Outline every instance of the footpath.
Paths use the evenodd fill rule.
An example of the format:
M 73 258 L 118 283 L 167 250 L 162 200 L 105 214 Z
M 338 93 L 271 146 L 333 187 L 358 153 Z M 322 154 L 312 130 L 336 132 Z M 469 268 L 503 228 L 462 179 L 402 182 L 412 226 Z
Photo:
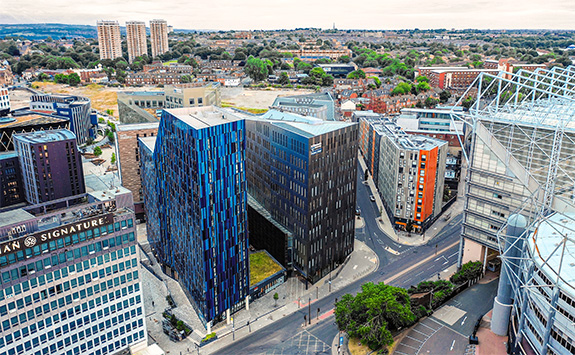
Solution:
M 338 268 L 330 274 L 305 290 L 305 284 L 295 277 L 290 278 L 287 282 L 266 295 L 250 304 L 249 310 L 244 309 L 233 315 L 233 324 L 227 325 L 225 323 L 217 325 L 212 329 L 218 336 L 218 340 L 201 348 L 199 353 L 206 354 L 211 354 L 228 345 L 239 339 L 248 336 L 252 332 L 265 327 L 280 319 L 296 312 L 300 309 L 312 304 L 336 291 L 377 270 L 379 266 L 379 260 L 376 254 L 363 242 L 355 240 L 354 251 L 346 261 Z M 334 312 L 333 308 L 323 312 L 317 317 L 312 317 L 311 326 L 318 321 L 331 316 Z M 276 306 L 273 295 L 277 291 L 279 298 Z
M 377 225 L 381 231 L 398 243 L 405 245 L 414 246 L 424 245 L 437 236 L 442 230 L 446 226 L 452 223 L 452 218 L 459 214 L 463 211 L 463 201 L 462 194 L 458 193 L 458 199 L 444 213 L 441 217 L 437 220 L 422 234 L 400 232 L 395 230 L 386 212 L 381 198 L 372 176 L 370 175 L 367 180 L 362 182 L 370 188 L 371 194 L 375 199 L 378 211 L 382 211 L 380 218 L 376 218 Z M 358 152 L 358 158 L 362 171 L 366 171 L 367 167 L 363 157 Z M 447 215 L 452 216 L 448 220 L 444 219 Z M 460 187 L 464 184 L 460 182 Z
M 160 268 L 150 251 L 146 236 L 145 225 L 138 225 L 138 241 L 143 251 L 141 261 L 147 265 L 142 268 L 142 286 L 144 290 L 144 303 L 147 327 L 150 343 L 156 342 L 167 354 L 189 355 L 194 354 L 211 354 L 259 329 L 266 327 L 274 322 L 324 298 L 332 293 L 377 270 L 380 264 L 376 253 L 361 241 L 355 240 L 354 251 L 337 269 L 313 285 L 309 283 L 307 291 L 304 282 L 297 277 L 290 277 L 286 282 L 262 297 L 250 303 L 249 308 L 238 311 L 232 317 L 232 321 L 229 325 L 224 321 L 213 326 L 211 331 L 217 334 L 217 340 L 202 347 L 199 346 L 200 342 L 206 335 L 206 329 L 202 324 L 178 282 L 162 273 Z M 172 298 L 177 306 L 171 310 L 180 319 L 184 320 L 193 330 L 192 334 L 180 342 L 173 342 L 163 332 L 161 324 L 163 318 L 162 313 L 168 306 L 167 295 Z M 324 319 L 333 314 L 333 309 L 320 312 L 319 319 Z M 277 292 L 279 298 L 276 302 L 272 296 Z M 318 321 L 313 317 L 312 324 Z

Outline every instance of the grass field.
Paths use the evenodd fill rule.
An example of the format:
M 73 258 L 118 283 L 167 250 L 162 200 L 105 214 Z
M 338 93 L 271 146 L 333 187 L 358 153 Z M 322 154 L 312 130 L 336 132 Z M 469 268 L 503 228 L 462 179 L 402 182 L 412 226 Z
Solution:
M 250 287 L 281 270 L 283 268 L 278 264 L 264 251 L 259 251 L 261 252 L 251 253 L 249 257 L 250 267 Z
M 348 347 L 352 355 L 360 355 L 377 354 L 377 351 L 375 351 L 371 350 L 368 346 L 361 343 L 359 339 L 355 338 L 350 338 L 349 341 Z
M 99 111 L 104 112 L 108 109 L 114 110 L 114 116 L 118 117 L 117 100 L 117 93 L 115 90 L 96 84 L 90 84 L 86 86 L 71 87 L 63 84 L 56 84 L 52 82 L 35 82 L 32 84 L 41 90 L 48 93 L 75 95 L 87 97 L 91 100 L 91 107 Z

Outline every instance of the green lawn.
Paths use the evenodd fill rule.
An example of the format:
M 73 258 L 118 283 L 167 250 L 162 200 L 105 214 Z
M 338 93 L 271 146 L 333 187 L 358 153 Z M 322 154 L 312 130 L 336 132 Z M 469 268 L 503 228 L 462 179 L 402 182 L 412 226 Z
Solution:
M 249 257 L 250 267 L 250 287 L 254 285 L 268 277 L 271 276 L 282 269 L 281 265 L 277 264 L 272 258 L 271 259 L 265 251 L 259 251 L 261 252 L 251 253 Z

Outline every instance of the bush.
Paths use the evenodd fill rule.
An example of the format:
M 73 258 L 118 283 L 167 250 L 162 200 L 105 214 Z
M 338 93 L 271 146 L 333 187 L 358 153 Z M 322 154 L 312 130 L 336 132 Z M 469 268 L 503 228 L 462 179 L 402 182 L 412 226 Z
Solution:
M 206 342 L 216 337 L 216 333 L 214 332 L 211 333 L 206 335 L 205 338 L 202 339 L 201 342 Z
M 460 270 L 454 274 L 450 277 L 450 281 L 455 284 L 462 284 L 470 280 L 476 279 L 476 278 L 481 276 L 483 271 L 483 264 L 479 260 L 475 262 L 469 262 L 463 265 Z
M 170 296 L 172 295 L 168 295 L 167 297 L 166 295 L 166 300 L 171 308 L 176 308 L 177 306 L 174 301 L 172 297 Z
M 415 315 L 416 319 L 420 319 L 428 315 L 429 313 L 428 309 L 425 306 L 421 305 L 414 309 L 412 309 L 413 314 Z
M 94 155 L 98 157 L 99 156 L 102 154 L 102 151 L 100 147 L 98 146 L 94 148 L 93 153 Z

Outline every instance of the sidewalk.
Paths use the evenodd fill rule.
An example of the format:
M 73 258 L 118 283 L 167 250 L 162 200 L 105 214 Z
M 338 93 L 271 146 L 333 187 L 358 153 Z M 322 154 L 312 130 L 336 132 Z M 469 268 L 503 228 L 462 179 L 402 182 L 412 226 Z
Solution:
M 378 257 L 365 243 L 355 240 L 354 251 L 347 262 L 331 273 L 331 293 L 330 289 L 330 275 L 325 277 L 305 290 L 305 284 L 292 276 L 288 281 L 271 292 L 250 304 L 249 310 L 243 309 L 233 315 L 233 328 L 235 328 L 235 340 L 248 336 L 252 332 L 265 327 L 278 320 L 297 311 L 302 308 L 314 303 L 319 299 L 326 297 L 336 290 L 343 288 L 358 279 L 376 270 L 379 265 Z M 213 331 L 218 335 L 218 340 L 201 348 L 200 353 L 205 354 L 214 353 L 233 342 L 232 324 L 228 325 L 223 322 L 214 327 Z M 324 319 L 332 315 L 334 310 L 320 310 L 319 320 Z M 272 296 L 277 291 L 279 298 L 276 306 Z M 316 317 L 312 317 L 312 325 L 317 322 Z M 247 324 L 248 320 L 250 324 L 248 328 Z
M 451 223 L 452 218 L 459 214 L 463 211 L 463 194 L 458 192 L 458 198 L 456 202 L 445 211 L 444 216 L 450 214 L 451 214 L 451 218 L 446 221 L 443 216 L 439 218 L 422 234 L 399 232 L 394 229 L 387 213 L 385 213 L 385 209 L 377 188 L 371 175 L 370 175 L 367 181 L 362 182 L 370 187 L 371 193 L 375 198 L 378 210 L 383 211 L 380 217 L 376 219 L 377 225 L 381 231 L 399 243 L 404 245 L 415 246 L 424 245 L 437 236 L 445 226 Z M 358 159 L 363 172 L 368 168 L 362 156 L 358 152 Z M 460 187 L 464 184 L 460 183 Z

